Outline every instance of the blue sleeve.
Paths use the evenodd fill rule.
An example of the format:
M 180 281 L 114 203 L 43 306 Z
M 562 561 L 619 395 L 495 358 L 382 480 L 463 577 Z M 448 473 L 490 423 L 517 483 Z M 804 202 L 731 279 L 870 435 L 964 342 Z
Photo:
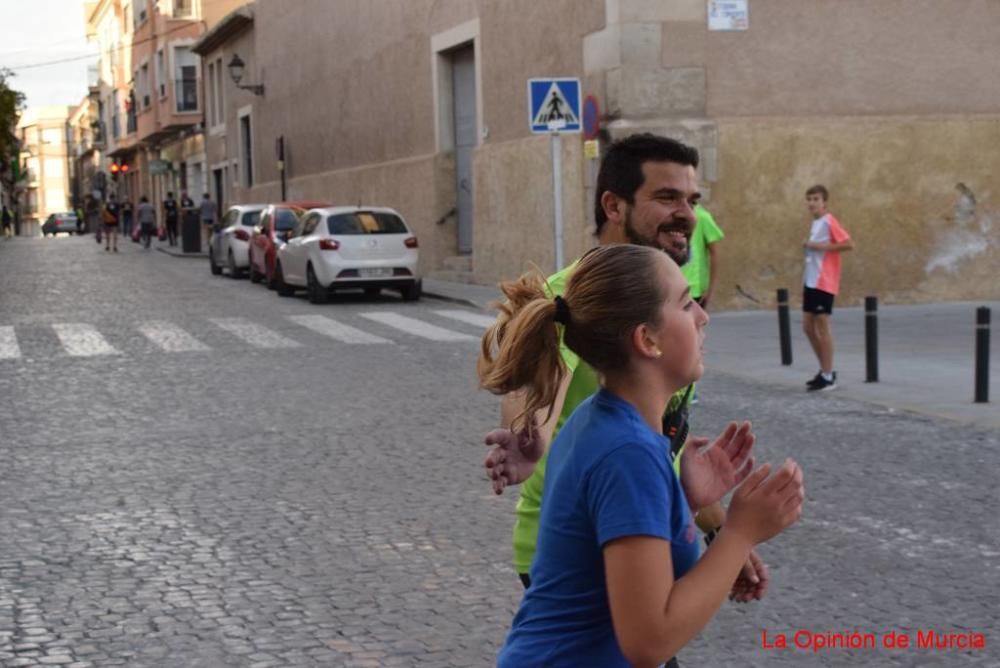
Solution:
M 629 443 L 616 449 L 603 458 L 591 472 L 587 486 L 587 503 L 599 545 L 603 547 L 610 541 L 626 536 L 641 535 L 656 537 L 670 541 L 672 508 L 670 486 L 674 481 L 665 453 L 656 451 L 649 444 Z

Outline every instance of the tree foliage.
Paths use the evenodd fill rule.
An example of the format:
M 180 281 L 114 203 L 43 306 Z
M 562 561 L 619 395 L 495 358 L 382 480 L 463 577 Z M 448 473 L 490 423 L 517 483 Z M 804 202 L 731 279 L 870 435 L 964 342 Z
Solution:
M 8 187 L 13 185 L 13 174 L 10 168 L 11 160 L 18 160 L 19 146 L 16 128 L 20 114 L 23 109 L 25 97 L 23 93 L 11 87 L 10 81 L 14 76 L 14 72 L 3 67 L 0 71 L 0 176 Z

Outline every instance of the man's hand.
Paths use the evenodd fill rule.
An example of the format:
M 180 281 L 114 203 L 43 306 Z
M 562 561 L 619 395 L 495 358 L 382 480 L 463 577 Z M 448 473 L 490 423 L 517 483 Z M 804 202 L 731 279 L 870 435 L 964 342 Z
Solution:
M 707 445 L 708 439 L 697 437 L 689 438 L 683 452 L 681 463 L 681 482 L 690 507 L 695 511 L 717 502 L 742 481 L 753 469 L 752 447 L 755 439 L 750 422 L 744 421 L 738 428 L 736 422 L 730 423 L 713 444 Z
M 755 600 L 761 600 L 767 591 L 769 580 L 768 569 L 755 550 L 751 550 L 749 558 L 734 583 L 730 595 L 730 600 L 739 603 L 745 603 Z
M 492 482 L 494 492 L 499 495 L 507 485 L 518 484 L 529 478 L 545 450 L 545 442 L 536 423 L 533 419 L 526 427 L 515 433 L 507 429 L 496 429 L 485 436 L 486 445 L 491 446 L 483 464 Z

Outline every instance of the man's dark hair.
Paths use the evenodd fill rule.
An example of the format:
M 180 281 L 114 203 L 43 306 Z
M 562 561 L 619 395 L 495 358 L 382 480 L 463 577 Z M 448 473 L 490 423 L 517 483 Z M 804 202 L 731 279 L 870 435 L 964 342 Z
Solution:
M 699 163 L 699 155 L 696 149 L 673 139 L 648 133 L 643 133 L 626 137 L 611 144 L 602 160 L 597 180 L 595 199 L 595 213 L 596 231 L 598 235 L 607 218 L 601 203 L 603 192 L 610 191 L 630 204 L 634 204 L 634 196 L 644 183 L 642 164 L 646 162 L 673 162 L 697 168 Z
M 148 198 L 145 196 L 143 196 L 140 198 L 140 202 L 148 202 Z
M 815 195 L 817 194 L 821 196 L 825 202 L 829 200 L 829 195 L 828 191 L 825 186 L 818 184 L 809 188 L 806 192 L 806 196 Z
M 168 191 L 166 194 L 167 198 L 175 196 L 174 195 L 174 193 L 172 191 Z

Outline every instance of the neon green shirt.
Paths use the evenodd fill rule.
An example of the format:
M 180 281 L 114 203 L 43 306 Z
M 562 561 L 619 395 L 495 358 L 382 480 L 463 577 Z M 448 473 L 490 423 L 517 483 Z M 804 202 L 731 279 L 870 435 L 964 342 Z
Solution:
M 693 299 L 700 298 L 709 286 L 710 278 L 710 260 L 707 253 L 707 247 L 723 239 L 725 235 L 718 226 L 709 212 L 699 204 L 695 208 L 696 224 L 690 242 L 690 256 L 688 262 L 681 267 L 682 273 L 688 281 Z
M 516 517 L 513 532 L 514 566 L 517 573 L 528 573 L 535 551 L 539 526 L 540 508 L 544 485 L 544 478 L 548 451 L 546 450 L 532 474 L 521 486 L 519 499 L 516 506 Z M 580 360 L 577 355 L 564 344 L 560 335 L 560 353 L 567 372 L 572 375 L 564 403 L 552 436 L 553 441 L 564 423 L 581 402 L 599 389 L 599 375 L 587 363 Z M 546 293 L 551 298 L 564 294 L 567 282 L 575 269 L 577 261 L 548 278 Z M 686 387 L 672 397 L 668 411 L 675 410 L 684 398 Z M 679 455 L 673 463 L 679 477 Z

